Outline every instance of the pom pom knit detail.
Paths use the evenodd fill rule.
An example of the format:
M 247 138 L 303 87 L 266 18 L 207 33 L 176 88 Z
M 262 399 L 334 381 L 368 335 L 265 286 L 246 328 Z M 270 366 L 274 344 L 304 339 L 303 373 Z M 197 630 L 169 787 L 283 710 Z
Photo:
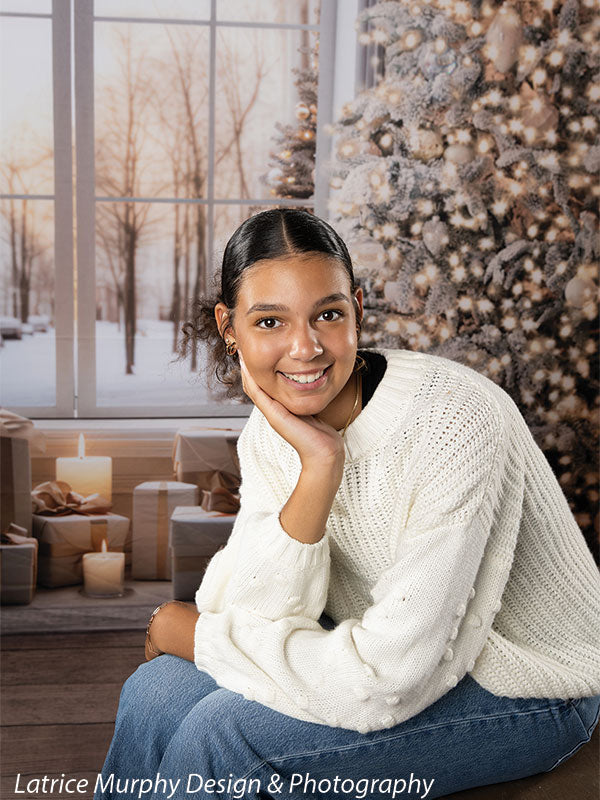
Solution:
M 298 482 L 302 467 L 297 451 L 273 429 L 257 406 L 253 409 L 236 445 L 241 467 L 240 507 L 228 544 L 211 559 L 195 598 L 199 613 L 194 636 L 194 663 L 224 687 L 248 697 L 259 697 L 273 709 L 299 719 L 366 732 L 410 719 L 448 692 L 469 672 L 484 689 L 503 697 L 574 698 L 600 694 L 600 575 L 557 479 L 511 397 L 494 382 L 469 367 L 439 356 L 404 350 L 379 349 L 388 366 L 373 394 L 346 431 L 343 475 L 320 540 L 307 545 L 285 532 L 278 516 Z M 332 631 L 322 628 L 318 620 L 324 610 L 336 623 Z

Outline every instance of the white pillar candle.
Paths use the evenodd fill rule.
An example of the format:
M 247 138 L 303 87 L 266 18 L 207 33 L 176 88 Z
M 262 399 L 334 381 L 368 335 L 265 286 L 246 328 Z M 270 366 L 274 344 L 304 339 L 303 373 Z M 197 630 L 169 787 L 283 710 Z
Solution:
M 79 436 L 79 456 L 70 458 L 62 457 L 56 459 L 56 479 L 67 482 L 74 491 L 85 497 L 97 493 L 110 502 L 112 502 L 112 461 L 110 457 L 85 456 L 85 444 L 83 434 Z
M 108 597 L 122 595 L 124 586 L 125 552 L 108 552 L 105 538 L 102 542 L 102 551 L 83 554 L 83 563 L 84 589 L 86 593 L 92 596 Z

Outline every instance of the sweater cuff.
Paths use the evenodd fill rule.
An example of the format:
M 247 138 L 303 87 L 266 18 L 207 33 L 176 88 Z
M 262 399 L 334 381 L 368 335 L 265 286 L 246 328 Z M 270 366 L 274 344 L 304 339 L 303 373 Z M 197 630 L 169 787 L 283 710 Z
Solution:
M 330 564 L 329 538 L 327 532 L 317 543 L 311 544 L 301 542 L 289 536 L 279 522 L 279 512 L 257 512 L 250 515 L 240 533 L 240 547 L 231 579 L 228 584 L 225 605 L 233 605 L 253 612 L 262 617 L 274 620 L 293 615 L 301 615 L 317 620 L 322 613 L 326 602 L 329 582 Z
M 275 564 L 279 564 L 301 570 L 309 569 L 320 566 L 329 559 L 329 542 L 327 529 L 319 542 L 309 543 L 302 542 L 289 535 L 282 526 L 280 520 L 280 511 L 275 512 L 258 512 L 249 517 L 246 530 L 251 529 L 256 532 L 257 536 L 243 536 L 241 547 L 242 554 L 246 551 L 249 558 L 254 559 L 257 554 Z

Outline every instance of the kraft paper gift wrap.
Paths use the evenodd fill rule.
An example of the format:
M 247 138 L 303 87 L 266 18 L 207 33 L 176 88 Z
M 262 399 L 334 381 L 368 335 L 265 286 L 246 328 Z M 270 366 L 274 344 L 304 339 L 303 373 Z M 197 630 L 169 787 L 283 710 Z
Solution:
M 238 428 L 217 428 L 197 426 L 181 429 L 176 433 L 173 450 L 173 458 L 174 472 L 177 480 L 196 484 L 201 491 L 213 489 L 215 473 L 220 473 L 219 485 L 232 489 L 237 489 L 241 483 L 239 462 L 237 452 L 237 440 L 245 423 L 244 419 Z
M 130 546 L 130 521 L 127 517 L 110 513 L 92 515 L 72 514 L 56 516 L 33 515 L 33 533 L 39 542 L 38 567 L 38 585 L 50 588 L 83 583 L 82 555 L 87 552 L 101 551 L 103 538 L 107 540 L 107 549 L 111 551 L 126 552 Z
M 169 547 L 169 520 L 176 506 L 195 506 L 198 502 L 198 487 L 194 484 L 172 481 L 152 481 L 140 484 L 134 489 L 133 500 L 132 578 L 147 580 L 151 579 L 170 580 L 172 573 L 171 555 Z
M 11 523 L 0 544 L 0 601 L 1 605 L 16 604 L 28 604 L 32 601 L 35 590 L 37 575 L 38 539 L 26 535 L 26 530 Z
M 184 600 L 193 600 L 202 580 L 207 564 L 216 552 L 225 545 L 231 533 L 236 515 L 206 510 L 200 506 L 193 507 L 175 507 L 170 522 L 170 537 L 169 541 L 172 551 L 173 599 Z
M 4 531 L 12 523 L 24 528 L 30 537 L 32 529 L 31 485 L 32 487 L 30 452 L 30 447 L 41 452 L 45 452 L 45 437 L 40 431 L 36 430 L 32 421 L 1 408 L 0 414 L 0 526 Z

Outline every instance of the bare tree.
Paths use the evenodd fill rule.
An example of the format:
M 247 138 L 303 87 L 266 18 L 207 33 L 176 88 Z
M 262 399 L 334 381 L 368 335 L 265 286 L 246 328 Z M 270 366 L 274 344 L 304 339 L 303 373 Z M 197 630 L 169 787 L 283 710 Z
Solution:
M 161 86 L 162 90 L 154 93 L 154 108 L 160 124 L 158 145 L 162 146 L 170 166 L 174 197 L 194 197 L 197 190 L 204 191 L 204 165 L 197 163 L 199 154 L 198 140 L 203 142 L 207 136 L 202 124 L 203 119 L 202 110 L 206 102 L 206 89 L 197 97 L 196 87 L 205 84 L 206 68 L 196 51 L 201 43 L 201 38 L 185 31 L 179 33 L 178 42 L 174 41 L 173 34 L 166 28 L 174 58 L 157 62 L 157 68 L 166 79 Z M 172 292 L 169 318 L 173 321 L 172 351 L 176 352 L 182 316 L 188 303 L 190 278 L 190 205 L 175 203 L 174 208 L 174 218 L 172 236 Z M 204 277 L 205 264 L 197 260 L 197 273 Z M 181 271 L 182 261 L 184 268 L 184 286 L 182 290 Z M 187 130 L 192 127 L 192 134 Z
M 52 269 L 52 261 L 40 258 L 51 249 L 48 227 L 45 223 L 43 209 L 38 201 L 9 197 L 1 202 L 0 211 L 5 220 L 5 241 L 8 247 L 10 261 L 11 305 L 12 315 L 25 323 L 30 315 L 31 289 L 34 269 Z M 38 152 L 29 151 L 26 158 L 15 155 L 13 146 L 2 164 L 3 181 L 8 193 L 25 195 L 35 193 L 37 186 L 47 178 L 47 172 L 52 162 L 52 152 L 46 147 L 39 148 Z
M 114 29 L 119 41 L 119 83 L 105 86 L 99 103 L 103 109 L 104 128 L 98 138 L 96 151 L 96 181 L 99 189 L 109 195 L 129 197 L 139 196 L 142 177 L 150 159 L 144 157 L 150 98 L 153 91 L 152 76 L 149 72 L 144 54 L 134 53 L 130 30 Z M 99 240 L 105 249 L 106 258 L 117 287 L 117 296 L 123 309 L 125 342 L 126 374 L 132 374 L 135 362 L 135 338 L 137 330 L 137 309 L 136 276 L 138 250 L 142 242 L 150 234 L 149 205 L 135 202 L 111 203 L 98 211 Z
M 223 82 L 223 93 L 226 100 L 231 128 L 231 139 L 227 146 L 221 151 L 216 159 L 217 163 L 227 156 L 232 149 L 239 178 L 239 195 L 241 199 L 250 197 L 244 162 L 243 137 L 250 114 L 259 97 L 261 83 L 272 67 L 265 68 L 264 50 L 258 46 L 251 48 L 255 57 L 253 65 L 254 71 L 251 88 L 249 93 L 245 88 L 248 79 L 249 61 L 247 54 L 239 52 L 238 48 L 231 48 L 224 39 L 220 42 L 222 54 L 219 64 L 223 75 L 228 77 Z
M 195 55 L 195 50 L 199 40 L 186 37 L 186 47 L 177 46 L 169 33 L 178 90 L 178 96 L 181 102 L 183 121 L 189 160 L 188 164 L 187 181 L 191 197 L 200 198 L 205 196 L 205 168 L 204 147 L 206 134 L 199 126 L 198 122 L 205 100 L 205 96 L 196 101 L 194 94 L 194 87 L 198 77 L 199 60 Z M 190 301 L 192 305 L 206 290 L 207 286 L 205 242 L 206 238 L 206 210 L 203 204 L 199 203 L 194 205 L 194 227 L 196 250 L 196 262 L 195 277 Z M 194 341 L 191 356 L 191 370 L 197 371 L 197 347 Z

